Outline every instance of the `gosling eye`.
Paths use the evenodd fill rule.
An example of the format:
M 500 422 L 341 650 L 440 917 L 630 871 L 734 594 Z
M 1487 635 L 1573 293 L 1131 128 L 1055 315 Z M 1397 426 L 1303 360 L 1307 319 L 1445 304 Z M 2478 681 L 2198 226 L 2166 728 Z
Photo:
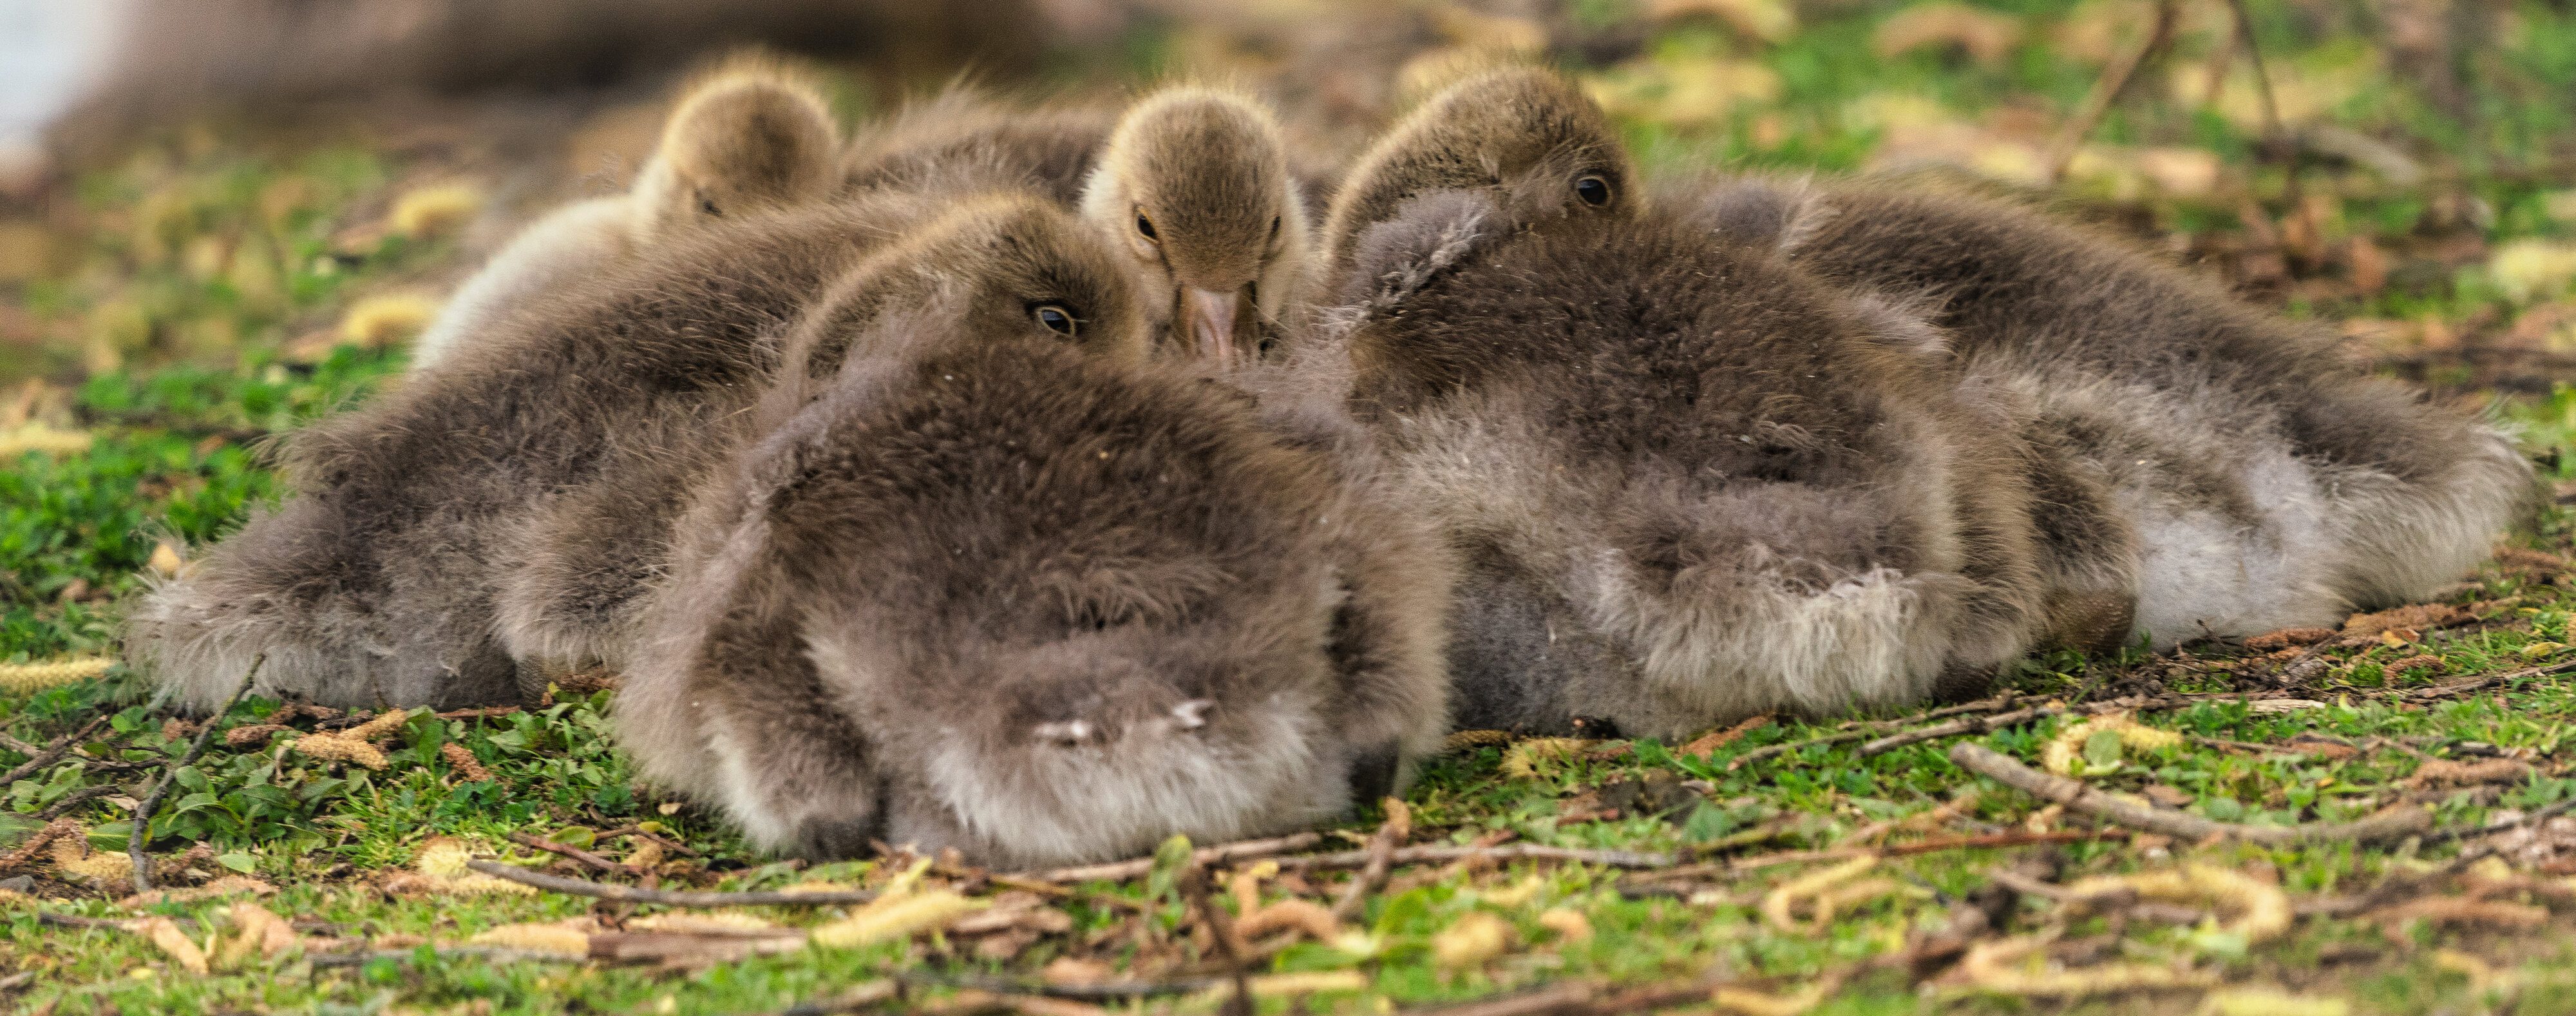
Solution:
M 1060 304 L 1049 303 L 1035 306 L 1031 310 L 1032 317 L 1045 329 L 1066 336 L 1077 335 L 1079 323 L 1069 309 Z
M 1604 178 L 1596 174 L 1587 174 L 1576 179 L 1573 183 L 1573 188 L 1579 199 L 1589 206 L 1598 208 L 1608 204 L 1612 196 L 1611 188 Z
M 1140 205 L 1135 209 L 1135 221 L 1138 232 L 1149 241 L 1158 241 L 1158 233 L 1150 218 Z
M 698 201 L 700 211 L 711 217 L 721 217 L 722 213 L 714 201 L 702 194 Z
M 1275 215 L 1269 227 L 1269 239 L 1275 241 L 1279 235 L 1282 223 L 1282 216 Z

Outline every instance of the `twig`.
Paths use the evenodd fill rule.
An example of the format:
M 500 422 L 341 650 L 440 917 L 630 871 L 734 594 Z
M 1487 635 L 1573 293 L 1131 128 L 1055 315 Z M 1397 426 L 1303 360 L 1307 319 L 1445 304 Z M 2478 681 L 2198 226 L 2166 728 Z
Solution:
M 1596 1010 L 1592 1005 L 1600 990 L 1597 985 L 1583 980 L 1549 986 L 1533 991 L 1462 1003 L 1403 1011 L 1414 1016 L 1545 1016 L 1613 1010 Z M 1704 999 L 1708 993 L 1706 988 L 1699 987 L 1685 1000 Z M 1651 1009 L 1643 1006 L 1614 1010 L 1620 1012 L 1643 1012 Z
M 635 825 L 629 825 L 615 828 L 595 834 L 599 840 L 617 836 L 629 836 L 658 844 L 669 852 L 692 857 L 703 856 L 701 852 L 675 840 L 646 831 Z
M 1213 902 L 1208 884 L 1207 867 L 1194 863 L 1181 880 L 1180 887 L 1189 905 L 1208 926 L 1217 952 L 1233 989 L 1222 1010 L 1228 1016 L 1252 1016 L 1254 1009 L 1243 944 L 1239 942 L 1233 922 L 1223 909 Z
M 1962 734 L 1979 734 L 2059 714 L 2063 709 L 2050 706 L 2039 706 L 1986 716 L 1965 718 L 1888 736 L 1864 744 L 1857 752 L 1864 758 L 1924 741 Z
M 2095 790 L 2073 779 L 2042 772 L 1973 742 L 1960 742 L 1951 747 L 1947 757 L 1963 768 L 2044 799 L 2136 829 L 2193 841 L 2215 836 L 2268 845 L 2287 845 L 2319 841 L 2380 842 L 2421 834 L 2430 826 L 2430 811 L 2411 807 L 2392 809 L 2352 823 L 2310 823 L 2292 826 L 2253 826 L 2219 822 L 2175 811 L 2163 811 L 2129 802 Z
M 1225 984 L 1224 978 L 1187 978 L 1164 981 L 1139 981 L 1109 982 L 1087 985 L 1056 985 L 1040 983 L 1024 983 L 998 978 L 946 977 L 914 972 L 895 972 L 892 977 L 910 986 L 979 990 L 1000 994 L 1034 995 L 1071 1000 L 1095 1002 L 1194 994 Z
M 1674 866 L 1678 861 L 1670 854 L 1554 847 L 1528 844 L 1515 844 L 1489 847 L 1448 846 L 1420 846 L 1397 849 L 1391 853 L 1390 863 L 1399 865 L 1471 859 L 1500 862 L 1519 860 L 1556 860 L 1632 869 L 1660 869 Z M 1277 858 L 1283 871 L 1343 870 L 1360 868 L 1368 864 L 1370 852 L 1364 849 L 1332 853 Z
M 49 823 L 32 834 L 17 848 L 4 855 L 0 855 L 0 872 L 12 871 L 32 861 L 55 840 L 68 835 L 78 835 L 81 831 L 79 824 L 71 820 L 59 820 Z
M 74 732 L 60 736 L 41 748 L 29 753 L 34 757 L 0 775 L 0 787 L 10 786 L 18 780 L 34 775 L 58 762 L 76 748 L 82 740 L 108 719 L 103 715 L 94 718 Z
M 2474 839 L 2542 823 L 2549 819 L 2576 809 L 2576 796 L 2572 796 L 2515 818 L 2478 827 L 2453 827 L 2435 830 L 2425 835 L 2422 842 L 2428 846 L 2457 839 Z
M 2255 78 L 2257 93 L 2264 122 L 2266 147 L 2276 144 L 2282 137 L 2281 120 L 2267 68 L 2244 0 L 2229 0 L 2234 22 L 2234 34 L 2241 40 Z
M 49 822 L 67 813 L 73 808 L 89 801 L 116 793 L 119 788 L 112 784 L 102 784 L 72 791 L 34 816 L 36 820 Z
M 1410 835 L 1411 823 L 1409 808 L 1400 800 L 1390 797 L 1383 800 L 1386 817 L 1367 845 L 1367 860 L 1331 908 L 1335 920 L 1347 921 L 1360 913 L 1366 898 L 1384 885 L 1395 852 Z
M 438 959 L 474 959 L 490 962 L 512 962 L 517 961 L 587 963 L 587 957 L 576 957 L 554 953 L 491 946 L 449 945 L 429 947 Z M 379 960 L 406 962 L 417 959 L 421 946 L 405 949 L 388 949 L 338 953 L 308 953 L 306 958 L 315 969 L 361 966 Z
M 631 866 L 610 861 L 587 851 L 524 832 L 510 832 L 507 837 L 511 842 L 563 856 L 602 872 L 614 874 L 641 875 L 641 871 Z
M 1796 742 L 1771 745 L 1753 749 L 1737 756 L 1729 762 L 1727 769 L 1731 771 L 1751 762 L 1804 749 L 1811 746 L 1847 742 L 1868 737 L 1877 731 L 1869 728 L 1860 728 Z
M 149 823 L 175 780 L 177 772 L 193 764 L 204 752 L 224 718 L 249 690 L 265 661 L 265 652 L 256 655 L 243 677 L 221 707 L 211 713 L 184 756 L 167 771 L 135 811 L 128 846 L 133 881 L 137 894 L 151 891 L 150 860 L 146 849 L 149 833 Z
M 1322 835 L 1312 832 L 1303 832 L 1275 838 L 1241 841 L 1201 848 L 1193 852 L 1193 864 L 1215 865 L 1284 854 L 1311 847 L 1322 841 Z M 1154 858 L 1148 857 L 1118 862 L 1023 873 L 1022 878 L 1052 883 L 1097 881 L 1125 881 L 1145 876 L 1153 870 Z
M 2408 700 L 2418 702 L 2440 701 L 2483 690 L 2503 683 L 2539 676 L 2552 675 L 2576 670 L 2576 659 L 2563 662 L 2484 676 L 2450 684 L 2409 690 L 2403 693 Z
M 810 906 L 860 904 L 873 901 L 879 895 L 872 891 L 756 892 L 679 891 L 639 888 L 543 874 L 492 861 L 472 860 L 466 863 L 470 870 L 554 892 L 615 901 L 690 907 L 773 906 Z
M 2139 47 L 2107 67 L 2085 98 L 2079 112 L 2051 145 L 2047 176 L 2051 181 L 2062 178 L 2083 140 L 2097 127 L 2140 69 L 2166 47 L 2174 31 L 2177 15 L 2175 0 L 2159 0 L 2154 9 L 2154 20 L 2146 38 Z
M 2127 830 L 2063 830 L 2047 832 L 2019 831 L 1927 840 L 1887 846 L 1840 848 L 1791 852 L 1736 859 L 1726 863 L 1726 869 L 1737 872 L 1784 864 L 1828 860 L 1840 860 L 1867 855 L 1887 857 L 1916 855 L 1962 849 L 1985 849 L 2127 838 Z

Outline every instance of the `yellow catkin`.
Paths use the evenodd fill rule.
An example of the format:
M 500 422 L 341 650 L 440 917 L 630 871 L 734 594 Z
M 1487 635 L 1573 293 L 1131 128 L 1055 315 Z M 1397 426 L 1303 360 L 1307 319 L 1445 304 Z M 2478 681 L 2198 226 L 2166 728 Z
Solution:
M 208 959 L 202 948 L 179 929 L 175 922 L 166 917 L 154 917 L 143 920 L 132 927 L 172 957 L 173 961 L 191 973 L 202 975 L 209 973 Z
M 373 741 L 391 734 L 400 728 L 410 715 L 406 709 L 394 709 L 355 726 L 339 732 L 339 736 L 357 741 Z
M 532 886 L 471 871 L 465 866 L 474 853 L 467 843 L 451 838 L 439 837 L 425 842 L 415 856 L 414 870 L 440 891 L 461 894 L 497 893 L 533 895 L 538 891 Z
M 381 750 L 363 741 L 325 732 L 306 735 L 293 742 L 293 750 L 312 758 L 358 765 L 371 770 L 382 770 L 390 763 Z
M 417 188 L 404 193 L 395 203 L 386 223 L 391 232 L 410 237 L 422 237 L 448 233 L 460 228 L 481 210 L 485 199 L 481 190 L 469 184 L 451 183 Z
M 794 931 L 774 922 L 749 914 L 737 912 L 713 912 L 709 913 L 665 913 L 639 916 L 625 921 L 628 929 L 704 935 L 759 935 Z
M 467 939 L 467 944 L 499 947 L 570 958 L 587 958 L 590 951 L 590 936 L 585 928 L 589 922 L 585 918 L 581 922 L 585 927 L 574 927 L 561 922 L 512 924 L 491 928 Z
M 133 876 L 132 860 L 125 854 L 89 851 L 85 834 L 76 833 L 55 840 L 53 844 L 53 860 L 56 870 L 68 880 L 98 886 L 129 886 Z
M 77 454 L 89 450 L 93 437 L 87 432 L 62 430 L 50 427 L 40 422 L 30 422 L 0 434 L 0 459 L 15 459 L 30 452 L 54 455 Z
M 2070 970 L 2048 970 L 2024 961 L 2039 955 L 2045 943 L 2027 936 L 1983 943 L 1971 948 L 1958 965 L 1974 990 L 2011 995 L 2038 996 L 2070 999 L 2142 990 L 2205 987 L 2215 984 L 2215 976 L 2206 972 L 2134 963 L 2115 963 Z
M 2156 750 L 2180 745 L 2184 738 L 2171 732 L 2139 724 L 2128 713 L 2112 713 L 2074 724 L 2064 729 L 2047 744 L 2042 753 L 2043 764 L 2048 771 L 2061 775 L 2076 776 L 2076 765 L 2086 744 L 2094 734 L 2105 731 L 2117 732 L 2124 747 L 2142 750 Z
M 985 908 L 987 902 L 969 899 L 946 889 L 917 891 L 892 899 L 880 899 L 845 919 L 812 928 L 810 941 L 826 948 L 852 948 L 882 941 L 906 938 L 918 933 L 936 930 L 963 916 Z
M 83 657 L 38 663 L 0 664 L 0 689 L 12 694 L 28 694 L 100 677 L 118 663 L 115 658 Z
M 1504 774 L 1517 778 L 1531 778 L 1538 775 L 1540 766 L 1566 762 L 1578 757 L 1593 742 L 1574 738 L 1533 738 L 1513 743 L 1505 753 L 1500 768 Z
M 1587 917 L 1579 911 L 1561 907 L 1551 909 L 1539 915 L 1537 923 L 1558 935 L 1563 942 L 1570 944 L 1588 941 L 1594 934 Z
M 370 348 L 380 348 L 416 335 L 428 325 L 438 310 L 438 302 L 421 296 L 408 294 L 386 294 L 363 299 L 351 307 L 342 320 L 339 332 L 342 341 Z
M 1435 963 L 1442 968 L 1458 969 L 1478 966 L 1504 952 L 1514 936 L 1512 928 L 1497 916 L 1483 911 L 1471 911 L 1433 937 L 1431 944 Z
M 2242 936 L 2249 945 L 2265 943 L 2288 932 L 2295 916 L 2287 896 L 2279 887 L 2228 868 L 2191 863 L 2180 868 L 2126 875 L 2092 876 L 2073 883 L 2068 888 L 2079 896 L 2107 896 L 2126 890 L 2144 899 L 2205 905 L 2236 910 L 2238 916 L 2221 930 Z
M 1744 988 L 1730 986 L 1716 989 L 1712 996 L 1713 1005 L 1719 1012 L 1732 1013 L 1742 1016 L 1801 1016 L 1819 1005 L 1825 994 L 1825 985 L 1818 984 L 1794 993 L 1775 995 Z
M 1776 887 L 1765 896 L 1760 908 L 1766 919 L 1778 930 L 1790 932 L 1804 931 L 1794 917 L 1794 906 L 1802 899 L 1819 898 L 1830 891 L 1851 881 L 1875 867 L 1879 860 L 1876 856 L 1870 855 L 1852 859 L 1836 866 L 1808 873 Z
M 177 551 L 169 543 L 157 543 L 147 562 L 148 569 L 158 575 L 165 578 L 177 576 L 185 566 L 185 561 Z
M 2303 997 L 2268 987 L 2244 987 L 2213 991 L 2207 996 L 2198 1012 L 2198 1016 L 2349 1016 L 2352 1010 L 2349 1000 L 2338 997 Z

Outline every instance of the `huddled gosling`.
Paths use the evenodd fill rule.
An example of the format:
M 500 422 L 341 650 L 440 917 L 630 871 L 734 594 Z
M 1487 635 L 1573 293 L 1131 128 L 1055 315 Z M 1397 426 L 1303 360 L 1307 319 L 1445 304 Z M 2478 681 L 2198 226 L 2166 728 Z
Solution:
M 519 306 L 627 261 L 656 240 L 729 216 L 739 218 L 823 198 L 831 192 L 840 145 L 839 130 L 818 90 L 810 81 L 774 62 L 742 56 L 688 82 L 668 118 L 657 148 L 627 192 L 578 201 L 552 211 L 524 229 L 457 291 L 413 347 L 414 368 L 435 364 Z
M 1260 102 L 1237 92 L 1184 84 L 1151 91 L 1115 118 L 1083 108 L 1028 110 L 957 88 L 854 140 L 843 169 L 846 186 L 855 191 L 910 188 L 952 176 L 1055 192 L 1106 233 L 1119 238 L 1139 277 L 1158 346 L 1227 366 L 1260 358 L 1288 333 L 1307 294 L 1310 228 L 1275 117 Z
M 2342 353 L 2328 330 L 2294 323 L 2116 241 L 1998 201 L 1866 183 L 1817 186 L 1753 179 L 1714 186 L 1697 198 L 1720 233 L 1777 246 L 1797 264 L 1847 288 L 1921 296 L 1952 341 L 1951 368 L 2031 407 L 2033 432 L 2071 481 L 2105 492 L 2134 537 L 2097 550 L 2105 562 L 2125 550 L 2134 576 L 2135 631 L 2161 649 L 2188 640 L 2339 623 L 2349 612 L 2417 601 L 2471 570 L 2532 502 L 2534 473 L 2505 434 L 2396 380 L 2373 376 Z
M 646 630 L 654 634 L 616 700 L 619 738 L 646 775 L 725 811 L 758 847 L 815 857 L 863 856 L 874 842 L 960 852 L 971 862 L 998 868 L 1105 860 L 1145 852 L 1176 833 L 1207 843 L 1305 828 L 1401 787 L 1446 728 L 1442 614 L 1450 574 L 1442 547 L 1328 455 L 1286 438 L 1233 386 L 1207 383 L 1209 365 L 1115 357 L 942 317 L 935 309 L 830 342 L 859 347 L 789 421 L 703 485 L 681 530 L 673 578 L 657 588 Z
M 1345 332 L 1358 412 L 1380 433 L 1398 476 L 1463 554 L 1449 653 L 1459 725 L 1564 732 L 1578 719 L 1604 719 L 1630 735 L 1679 736 L 1761 711 L 1816 713 L 1913 701 L 2020 656 L 2046 621 L 2020 445 L 1988 412 L 1926 366 L 1926 330 L 1886 308 L 1853 302 L 1755 246 L 1720 241 L 1702 227 L 1643 214 L 1627 159 L 1586 96 L 1548 72 L 1509 67 L 1468 77 L 1427 102 L 1362 158 L 1335 204 L 1325 245 L 1342 263 L 1331 320 Z
M 894 306 L 941 288 L 967 296 L 977 322 L 1008 320 L 1049 335 L 1088 324 L 1110 335 L 1140 330 L 1123 273 L 1091 230 L 1037 198 L 904 194 L 719 223 L 654 247 L 633 263 L 538 302 L 480 338 L 476 354 L 291 436 L 284 460 L 295 494 L 212 549 L 193 573 L 152 591 L 129 619 L 126 644 L 138 663 L 195 708 L 218 703 L 259 656 L 262 692 L 336 705 L 453 705 L 520 701 L 524 666 L 621 658 L 612 624 L 665 549 L 679 489 L 625 489 L 623 503 L 598 498 L 636 464 L 722 444 L 753 418 L 778 356 L 776 339 L 832 281 L 865 263 Z M 612 551 L 567 563 L 543 555 L 553 540 L 602 535 Z M 581 610 L 537 593 L 562 589 Z

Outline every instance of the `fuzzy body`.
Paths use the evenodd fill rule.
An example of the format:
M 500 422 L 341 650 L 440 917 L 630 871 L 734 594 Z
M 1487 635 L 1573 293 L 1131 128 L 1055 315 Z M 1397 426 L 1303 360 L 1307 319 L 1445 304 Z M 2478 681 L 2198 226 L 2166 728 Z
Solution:
M 2022 654 L 2042 620 L 2040 579 L 2018 448 L 1991 414 L 1921 367 L 1920 336 L 1804 277 L 1761 249 L 1720 242 L 1693 228 L 1605 214 L 1506 221 L 1503 203 L 1488 195 L 1432 194 L 1358 238 L 1344 296 L 1358 407 L 1463 559 L 1451 657 L 1461 724 L 1562 732 L 1576 717 L 1610 719 L 1625 733 L 1674 737 L 1765 710 L 1815 714 L 1922 699 L 1952 673 L 1989 669 Z
M 1440 616 L 1449 574 L 1439 551 L 1326 455 L 1266 430 L 1245 397 L 1175 367 L 1112 360 L 1059 345 L 982 339 L 933 339 L 853 357 L 822 397 L 705 485 L 691 510 L 673 580 L 656 602 L 655 641 L 618 700 L 621 739 L 648 775 L 723 807 L 760 846 L 818 856 L 863 854 L 870 840 L 948 848 L 995 867 L 1096 860 L 1144 852 L 1175 832 L 1215 841 L 1299 828 L 1341 813 L 1353 796 L 1389 792 L 1445 728 Z
M 832 165 L 841 148 L 838 130 L 815 85 L 802 76 L 755 54 L 731 58 L 685 85 L 655 150 L 627 192 L 581 200 L 552 211 L 522 231 L 459 289 L 413 347 L 415 368 L 442 361 L 476 336 L 496 329 L 510 310 L 628 262 L 640 250 L 679 231 L 699 228 L 729 215 L 742 218 L 821 199 L 830 191 Z
M 2333 625 L 2353 610 L 2414 601 L 2471 569 L 2531 502 L 2533 473 L 2506 435 L 2395 381 L 2371 376 L 2338 350 L 2331 334 L 2282 319 L 2122 244 L 2002 203 L 1859 184 L 1825 188 L 1754 180 L 1719 186 L 1703 197 L 1701 212 L 1723 235 L 1775 244 L 1802 267 L 1853 290 L 1906 295 L 1933 308 L 1932 319 L 1952 337 L 1948 366 L 1969 382 L 2010 394 L 2054 471 L 2131 529 L 2131 541 L 2060 541 L 2069 572 L 2131 573 L 2136 617 L 2129 635 L 2161 647 L 2196 638 L 2242 636 L 2288 627 Z
M 218 703 L 257 654 L 267 653 L 260 690 L 340 706 L 459 704 L 517 699 L 517 656 L 505 647 L 496 601 L 501 579 L 549 499 L 590 479 L 615 457 L 651 457 L 698 442 L 752 405 L 776 355 L 773 338 L 826 282 L 923 209 L 850 206 L 727 224 L 661 247 L 653 255 L 521 308 L 478 340 L 477 355 L 437 365 L 368 405 L 315 424 L 287 439 L 284 463 L 295 491 L 276 512 L 256 518 L 205 555 L 199 568 L 150 592 L 128 621 L 128 650 L 188 706 Z M 651 511 L 636 511 L 632 542 L 647 559 L 657 541 Z

